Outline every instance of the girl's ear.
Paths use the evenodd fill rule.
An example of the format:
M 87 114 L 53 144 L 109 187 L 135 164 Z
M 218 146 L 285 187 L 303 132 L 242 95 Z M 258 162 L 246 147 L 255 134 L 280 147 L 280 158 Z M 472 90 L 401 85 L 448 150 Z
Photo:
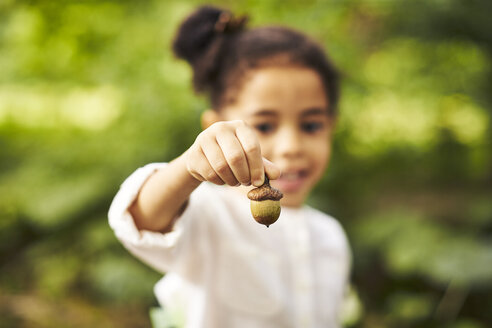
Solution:
M 205 111 L 204 111 L 201 116 L 201 124 L 202 130 L 204 130 L 211 126 L 214 122 L 215 123 L 221 120 L 219 115 L 215 110 L 209 109 Z

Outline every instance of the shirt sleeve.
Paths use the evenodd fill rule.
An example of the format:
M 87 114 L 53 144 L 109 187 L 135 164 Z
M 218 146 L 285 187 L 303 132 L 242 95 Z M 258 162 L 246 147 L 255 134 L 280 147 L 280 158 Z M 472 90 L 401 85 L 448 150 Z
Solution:
M 168 164 L 164 163 L 152 163 L 138 169 L 123 182 L 109 209 L 109 225 L 114 231 L 116 236 L 131 253 L 145 263 L 162 273 L 171 271 L 176 272 L 191 280 L 198 279 L 197 275 L 202 259 L 200 247 L 202 235 L 199 230 L 197 217 L 199 214 L 194 205 L 199 202 L 199 193 L 193 192 L 188 203 L 187 207 L 174 224 L 172 231 L 165 233 L 137 229 L 129 209 L 146 180 L 154 173 Z

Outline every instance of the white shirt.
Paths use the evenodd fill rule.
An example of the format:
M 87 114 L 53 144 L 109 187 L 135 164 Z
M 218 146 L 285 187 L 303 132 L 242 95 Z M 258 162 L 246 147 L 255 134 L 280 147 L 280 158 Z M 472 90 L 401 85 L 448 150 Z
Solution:
M 109 213 L 109 222 L 117 237 L 131 253 L 160 272 L 168 274 L 155 285 L 155 294 L 163 308 L 184 312 L 185 327 L 339 327 L 339 312 L 348 280 L 350 261 L 350 252 L 346 236 L 340 224 L 333 218 L 307 206 L 300 208 L 282 208 L 279 220 L 268 228 L 256 222 L 251 216 L 248 198 L 229 187 L 203 183 L 191 194 L 187 208 L 175 224 L 173 231 L 165 234 L 138 230 L 128 209 L 145 181 L 150 175 L 165 164 L 154 163 L 139 169 L 124 182 L 112 203 Z

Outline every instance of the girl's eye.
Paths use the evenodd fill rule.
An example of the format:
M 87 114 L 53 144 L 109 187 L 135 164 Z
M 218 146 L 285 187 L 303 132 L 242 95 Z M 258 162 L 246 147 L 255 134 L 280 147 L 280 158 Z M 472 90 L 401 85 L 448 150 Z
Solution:
M 262 124 L 257 124 L 254 126 L 260 133 L 265 134 L 272 132 L 274 129 L 274 128 L 273 124 L 269 123 L 260 123 Z
M 301 123 L 301 129 L 305 132 L 310 133 L 314 133 L 322 129 L 324 125 L 323 124 L 322 122 L 303 122 L 305 123 Z

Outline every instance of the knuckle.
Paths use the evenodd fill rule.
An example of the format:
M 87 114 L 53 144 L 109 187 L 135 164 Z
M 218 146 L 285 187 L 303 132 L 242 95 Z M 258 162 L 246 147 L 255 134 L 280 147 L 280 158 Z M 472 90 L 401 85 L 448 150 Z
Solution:
M 237 152 L 233 153 L 228 156 L 228 160 L 231 165 L 235 165 L 241 163 L 243 159 L 243 153 L 241 152 Z
M 260 146 L 256 143 L 247 143 L 244 147 L 245 152 L 249 154 L 255 154 L 259 152 L 260 152 Z
M 218 122 L 214 123 L 211 127 L 215 132 L 221 132 L 227 130 L 227 122 L 223 121 Z
M 194 159 L 192 160 L 197 160 L 199 157 L 200 152 L 201 154 L 201 146 L 199 142 L 197 140 L 190 148 L 190 149 L 189 153 L 188 158 Z
M 202 177 L 199 173 L 195 172 L 190 172 L 190 173 L 196 180 L 200 181 L 204 181 L 206 179 Z
M 206 129 L 202 131 L 199 135 L 202 139 L 207 136 L 214 135 L 216 134 L 217 128 L 217 123 L 214 123 L 211 125 Z
M 210 133 L 206 130 L 204 131 L 203 131 L 199 134 L 198 135 L 195 140 L 194 146 L 196 147 L 196 146 L 201 144 L 207 136 L 208 133 Z
M 237 129 L 237 131 L 239 131 L 243 134 L 245 134 L 250 137 L 255 136 L 255 131 L 252 126 L 250 126 L 247 122 L 241 121 L 242 122 Z
M 238 179 L 241 184 L 245 184 L 250 183 L 251 179 L 249 175 L 249 174 L 242 176 L 239 178 Z
M 217 173 L 222 174 L 223 174 L 227 173 L 229 169 L 229 164 L 228 166 L 227 162 L 218 162 L 214 167 Z
M 205 176 L 207 181 L 215 182 L 220 179 L 219 178 L 215 172 L 211 171 L 209 173 L 208 171 L 206 175 Z
M 239 182 L 238 180 L 234 178 L 231 178 L 227 180 L 227 184 L 231 186 L 236 186 L 240 183 Z
M 248 133 L 248 132 L 250 129 L 249 125 L 244 121 L 240 120 L 237 120 L 235 124 L 235 132 L 241 134 Z

